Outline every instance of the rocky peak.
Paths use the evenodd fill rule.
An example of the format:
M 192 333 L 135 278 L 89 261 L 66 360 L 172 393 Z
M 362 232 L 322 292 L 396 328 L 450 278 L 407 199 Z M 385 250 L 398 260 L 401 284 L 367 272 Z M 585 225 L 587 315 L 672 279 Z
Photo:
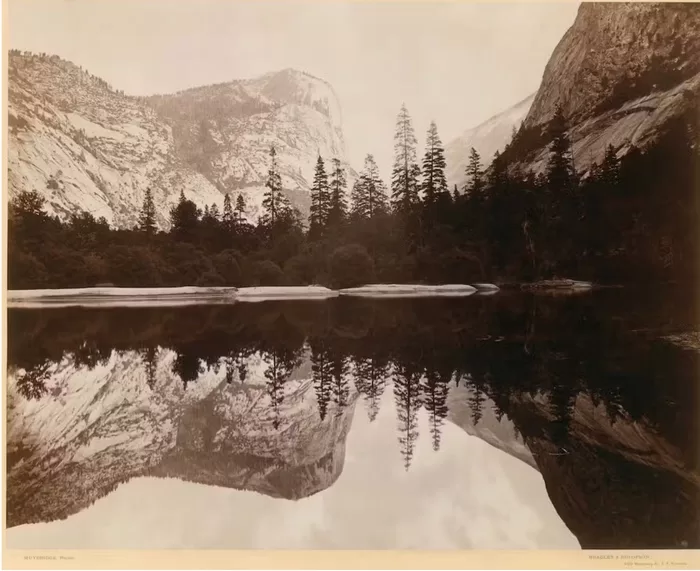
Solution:
M 337 96 L 331 85 L 324 80 L 302 71 L 288 68 L 283 70 L 266 74 L 256 79 L 251 80 L 247 83 L 253 90 L 258 90 L 260 94 L 274 101 L 311 107 L 320 112 L 330 119 L 335 129 L 342 133 L 342 114 Z
M 538 173 L 544 171 L 548 155 L 547 125 L 560 104 L 569 123 L 575 163 L 579 175 L 585 176 L 593 163 L 601 161 L 609 144 L 622 156 L 634 147 L 641 148 L 658 138 L 670 121 L 688 112 L 700 92 L 700 7 L 692 4 L 648 3 L 582 3 L 575 21 L 555 49 L 545 69 L 540 87 L 524 122 L 508 152 L 518 168 Z
M 10 195 L 23 190 L 36 190 L 46 198 L 49 212 L 65 218 L 76 212 L 87 211 L 117 227 L 133 227 L 148 187 L 152 190 L 157 206 L 157 223 L 165 229 L 169 223 L 169 210 L 177 201 L 181 190 L 199 206 L 223 203 L 223 193 L 246 194 L 249 220 L 257 219 L 262 201 L 271 145 L 277 149 L 284 190 L 302 213 L 308 211 L 310 182 L 318 153 L 328 160 L 338 157 L 345 165 L 351 185 L 355 174 L 346 163 L 339 101 L 331 86 L 321 79 L 290 68 L 254 78 L 192 88 L 172 94 L 147 97 L 131 97 L 78 66 L 56 56 L 11 50 L 9 61 L 9 120 L 10 134 L 8 158 Z
M 578 122 L 650 93 L 664 91 L 679 84 L 700 72 L 700 9 L 697 5 L 680 3 L 611 3 L 583 2 L 580 7 L 575 21 L 555 49 L 545 69 L 541 86 L 525 121 L 525 127 L 546 123 L 552 116 L 557 103 L 561 104 L 565 113 L 572 122 Z

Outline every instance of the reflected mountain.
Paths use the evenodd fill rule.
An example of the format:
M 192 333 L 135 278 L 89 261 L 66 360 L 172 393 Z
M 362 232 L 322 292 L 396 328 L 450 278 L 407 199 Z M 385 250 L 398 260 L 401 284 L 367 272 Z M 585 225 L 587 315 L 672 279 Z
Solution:
M 395 412 L 397 462 L 410 474 L 417 442 L 425 438 L 439 458 L 446 424 L 454 425 L 541 472 L 552 505 L 584 548 L 699 547 L 700 471 L 698 467 L 698 353 L 664 341 L 671 334 L 696 329 L 692 312 L 673 312 L 667 302 L 649 303 L 649 292 L 642 292 L 646 305 L 628 291 L 611 290 L 567 299 L 505 294 L 486 298 L 387 300 L 337 299 L 321 302 L 278 302 L 174 308 L 128 309 L 70 308 L 8 311 L 9 391 L 8 395 L 7 526 L 57 520 L 81 511 L 122 483 L 140 476 L 166 477 L 212 486 L 253 491 L 275 498 L 299 500 L 329 489 L 342 473 L 354 415 L 363 413 L 372 424 L 389 398 Z

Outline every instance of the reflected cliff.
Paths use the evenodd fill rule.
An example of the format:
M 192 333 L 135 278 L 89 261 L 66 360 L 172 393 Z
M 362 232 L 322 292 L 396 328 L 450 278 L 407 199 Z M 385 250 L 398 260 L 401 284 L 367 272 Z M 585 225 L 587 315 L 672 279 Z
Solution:
M 360 299 L 139 309 L 74 308 L 8 311 L 9 344 L 7 526 L 56 521 L 84 511 L 123 483 L 162 478 L 259 493 L 274 499 L 301 500 L 335 488 L 344 470 L 349 438 L 381 439 L 390 425 L 395 455 L 380 455 L 409 476 L 453 453 L 456 445 L 470 451 L 473 436 L 488 444 L 493 451 L 541 472 L 548 502 L 584 548 L 697 547 L 700 474 L 698 467 L 698 353 L 666 341 L 669 335 L 694 329 L 693 311 L 677 312 L 666 302 L 640 304 L 630 292 L 614 290 L 566 299 L 506 294 L 462 299 L 364 300 Z M 457 427 L 465 439 L 451 448 L 444 451 L 446 434 Z M 416 452 L 421 446 L 430 451 L 417 462 Z M 357 443 L 358 450 L 369 449 L 369 440 Z

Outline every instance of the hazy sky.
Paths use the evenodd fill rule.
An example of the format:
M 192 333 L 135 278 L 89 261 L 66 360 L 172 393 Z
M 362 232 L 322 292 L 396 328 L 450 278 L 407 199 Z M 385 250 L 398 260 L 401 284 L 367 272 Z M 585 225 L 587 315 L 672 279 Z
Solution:
M 435 119 L 444 142 L 528 96 L 538 88 L 544 67 L 554 47 L 575 18 L 578 2 L 503 3 L 419 2 L 344 2 L 333 0 L 9 0 L 9 46 L 16 48 L 57 54 L 82 66 L 129 94 L 151 94 L 252 76 L 291 66 L 328 80 L 337 92 L 343 110 L 345 135 L 351 162 L 359 167 L 365 152 L 374 152 L 384 169 L 392 154 L 395 117 L 402 102 L 409 107 L 421 148 L 430 119 Z

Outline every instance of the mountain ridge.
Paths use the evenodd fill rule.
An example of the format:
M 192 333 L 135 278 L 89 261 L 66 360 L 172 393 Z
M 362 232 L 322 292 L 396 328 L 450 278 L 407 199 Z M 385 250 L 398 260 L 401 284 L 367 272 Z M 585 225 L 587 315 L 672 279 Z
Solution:
M 269 72 L 259 77 L 189 88 L 173 95 L 129 96 L 76 64 L 57 56 L 11 50 L 8 71 L 10 144 L 8 157 L 10 197 L 21 190 L 36 190 L 47 199 L 48 211 L 64 219 L 84 210 L 116 227 L 133 227 L 148 187 L 152 190 L 157 208 L 156 217 L 159 228 L 169 227 L 169 211 L 182 191 L 201 208 L 215 203 L 221 210 L 225 193 L 244 194 L 248 200 L 247 217 L 254 221 L 260 213 L 271 144 L 277 147 L 284 190 L 303 215 L 308 210 L 310 181 L 318 152 L 327 160 L 341 158 L 351 181 L 354 173 L 345 160 L 341 109 L 334 90 L 327 81 L 293 68 Z M 185 110 L 182 114 L 168 107 L 181 103 Z
M 608 145 L 612 145 L 619 157 L 636 147 L 642 147 L 657 138 L 668 121 L 684 113 L 691 99 L 700 93 L 700 10 L 688 4 L 646 3 L 622 3 L 581 3 L 575 20 L 554 50 L 548 62 L 532 105 L 514 142 L 519 168 L 539 173 L 544 171 L 548 154 L 547 126 L 559 104 L 570 126 L 569 132 L 577 171 L 585 176 L 592 164 L 601 160 Z
M 466 182 L 465 170 L 469 159 L 470 148 L 474 148 L 479 153 L 483 167 L 489 166 L 495 152 L 501 152 L 513 137 L 513 132 L 519 128 L 528 112 L 536 94 L 533 93 L 512 106 L 492 116 L 475 126 L 468 128 L 446 145 L 445 152 L 447 166 L 446 174 L 447 181 L 450 188 L 456 185 L 460 191 Z

